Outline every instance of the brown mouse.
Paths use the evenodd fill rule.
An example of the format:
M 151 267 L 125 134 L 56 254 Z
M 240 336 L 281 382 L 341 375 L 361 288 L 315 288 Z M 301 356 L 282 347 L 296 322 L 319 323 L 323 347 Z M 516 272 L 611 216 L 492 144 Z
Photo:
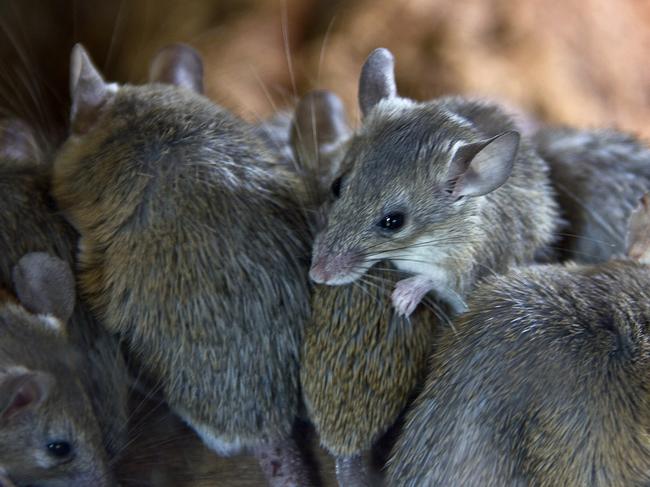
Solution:
M 185 420 L 212 450 L 226 455 L 244 449 L 255 453 L 272 485 L 308 485 L 300 452 L 290 436 L 300 401 L 298 363 L 303 326 L 308 314 L 307 241 L 299 232 L 303 215 L 291 191 L 291 183 L 281 175 L 283 163 L 252 127 L 198 93 L 202 69 L 200 55 L 187 46 L 175 45 L 162 50 L 153 62 L 151 83 L 140 86 L 106 84 L 81 45 L 73 49 L 71 71 L 73 133 L 63 145 L 54 164 L 53 194 L 65 215 L 81 235 L 79 275 L 80 289 L 100 314 L 105 328 L 121 336 L 131 357 L 135 358 L 175 413 Z
M 84 363 L 77 349 L 68 342 L 66 328 L 75 306 L 74 277 L 68 265 L 63 261 L 44 253 L 30 253 L 20 259 L 13 272 L 17 301 L 5 289 L 0 304 L 0 468 L 12 482 L 19 486 L 37 485 L 45 487 L 94 486 L 109 486 L 113 483 L 98 421 L 85 385 L 80 379 Z
M 646 195 L 629 220 L 628 255 L 601 264 L 558 264 L 515 268 L 507 274 L 486 279 L 469 299 L 469 311 L 454 321 L 454 327 L 440 330 L 426 386 L 407 415 L 404 430 L 394 450 L 387 473 L 391 486 L 481 485 L 486 486 L 616 486 L 647 485 L 650 481 L 650 390 L 648 386 L 650 367 L 650 197 Z

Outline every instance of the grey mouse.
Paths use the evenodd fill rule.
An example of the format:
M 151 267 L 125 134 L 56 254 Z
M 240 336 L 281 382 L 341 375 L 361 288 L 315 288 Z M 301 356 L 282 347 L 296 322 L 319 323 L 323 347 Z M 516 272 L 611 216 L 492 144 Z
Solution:
M 562 214 L 568 223 L 561 231 L 562 239 L 558 244 L 564 251 L 561 257 L 585 263 L 605 262 L 612 256 L 624 253 L 626 224 L 639 199 L 650 187 L 650 149 L 632 135 L 612 130 L 585 130 L 562 127 L 543 127 L 534 135 L 533 141 L 540 155 L 549 163 L 551 181 L 556 190 Z
M 68 265 L 63 261 L 44 253 L 31 253 L 20 259 L 13 272 L 17 301 L 6 288 L 0 295 L 0 468 L 12 482 L 19 486 L 67 487 L 104 486 L 114 485 L 108 466 L 108 458 L 102 443 L 102 434 L 87 389 L 81 380 L 83 364 L 82 355 L 68 342 L 66 328 L 75 306 L 74 277 Z
M 436 313 L 423 306 L 408 319 L 395 314 L 390 299 L 390 292 L 399 274 L 388 262 L 370 268 L 363 282 L 340 286 L 315 285 L 312 290 L 312 314 L 304 335 L 301 358 L 301 383 L 308 414 L 318 433 L 321 444 L 336 460 L 336 473 L 339 485 L 348 487 L 376 485 L 381 482 L 381 462 L 368 461 L 377 450 L 377 444 L 395 423 L 424 375 L 434 330 L 437 324 Z M 351 135 L 341 100 L 332 92 L 320 90 L 307 93 L 296 106 L 290 141 L 297 167 L 305 183 L 307 195 L 314 211 L 310 212 L 313 228 L 317 230 L 324 225 L 324 216 L 336 190 L 334 182 L 342 170 L 341 161 Z
M 102 316 L 104 327 L 122 337 L 129 352 L 160 391 L 172 410 L 191 426 L 211 449 L 225 455 L 244 449 L 255 453 L 271 485 L 309 485 L 300 452 L 290 435 L 299 407 L 299 346 L 308 312 L 307 241 L 299 231 L 303 214 L 293 196 L 280 158 L 252 127 L 201 95 L 202 61 L 195 49 L 177 44 L 162 50 L 153 61 L 150 84 L 139 86 L 106 83 L 79 44 L 73 49 L 71 66 L 72 134 L 62 147 L 54 164 L 53 195 L 68 219 L 81 234 L 79 275 L 80 289 Z
M 408 317 L 429 290 L 450 304 L 456 313 L 465 309 L 465 298 L 477 279 L 490 274 L 503 272 L 512 265 L 530 262 L 553 241 L 558 219 L 557 208 L 549 182 L 547 165 L 535 152 L 526 139 L 521 137 L 510 117 L 497 106 L 484 102 L 454 97 L 418 102 L 396 96 L 393 56 L 385 49 L 376 49 L 367 59 L 362 69 L 359 87 L 359 101 L 364 123 L 350 141 L 343 162 L 353 168 L 342 177 L 339 187 L 340 197 L 331 205 L 327 225 L 315 240 L 310 276 L 317 283 L 339 285 L 354 282 L 379 260 L 390 260 L 397 268 L 414 276 L 397 282 L 392 297 L 393 303 L 399 313 Z
M 30 252 L 45 252 L 65 260 L 70 266 L 74 265 L 74 257 L 77 235 L 61 216 L 49 195 L 51 165 L 51 155 L 48 150 L 43 150 L 38 133 L 22 121 L 15 119 L 0 120 L 0 246 L 3 250 L 0 260 L 0 287 L 12 289 L 12 269 L 23 255 Z M 116 339 L 103 330 L 82 300 L 78 298 L 67 330 L 68 340 L 75 349 L 81 352 L 84 366 L 77 370 L 91 399 L 102 433 L 102 442 L 110 460 L 114 462 L 126 446 L 127 404 L 129 377 Z
M 650 199 L 646 195 L 630 218 L 627 254 L 599 264 L 557 264 L 515 268 L 505 275 L 488 278 L 471 294 L 469 312 L 456 319 L 453 328 L 442 330 L 438 336 L 426 386 L 408 415 L 402 434 L 394 450 L 387 473 L 391 485 L 420 487 L 432 485 L 531 486 L 547 487 L 565 485 L 591 487 L 646 485 L 650 482 L 650 396 L 648 379 L 650 372 Z

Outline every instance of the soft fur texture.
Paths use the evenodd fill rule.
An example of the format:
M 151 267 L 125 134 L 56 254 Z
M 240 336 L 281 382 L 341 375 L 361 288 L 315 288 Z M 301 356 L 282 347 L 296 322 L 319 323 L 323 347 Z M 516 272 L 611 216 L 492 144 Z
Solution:
M 230 446 L 250 446 L 288 436 L 297 411 L 299 395 L 298 359 L 302 330 L 308 308 L 305 266 L 306 245 L 292 228 L 303 228 L 286 182 L 277 176 L 276 160 L 248 126 L 198 94 L 179 88 L 153 84 L 145 86 L 124 86 L 106 103 L 92 128 L 84 135 L 73 135 L 63 147 L 55 164 L 54 195 L 80 234 L 80 285 L 111 332 L 119 333 L 154 384 L 158 384 L 169 405 L 209 441 L 215 441 Z
M 626 223 L 640 196 L 650 189 L 650 149 L 630 135 L 612 130 L 596 130 L 590 131 L 566 128 L 544 128 L 536 134 L 533 142 L 542 157 L 549 162 L 551 181 L 556 190 L 561 209 L 568 224 L 562 231 L 563 238 L 560 244 L 565 251 L 564 256 L 580 262 L 589 263 L 604 262 L 614 255 L 619 255 L 625 251 L 625 238 Z
M 650 406 L 647 383 L 650 361 L 647 324 L 650 319 L 649 268 L 632 261 L 616 261 L 600 266 L 543 266 L 518 269 L 505 276 L 492 278 L 471 295 L 470 312 L 458 319 L 453 329 L 445 329 L 437 339 L 428 383 L 407 418 L 405 429 L 395 449 L 388 473 L 391 486 L 479 485 L 486 486 L 619 486 L 644 485 L 650 481 L 650 419 L 647 413 Z
M 72 267 L 77 237 L 74 231 L 59 214 L 49 194 L 49 168 L 46 162 L 40 162 L 41 154 L 20 152 L 18 156 L 0 158 L 0 192 L 2 203 L 0 215 L 0 247 L 4 250 L 0 259 L 0 289 L 13 290 L 12 269 L 22 256 L 30 252 L 46 252 L 62 259 Z M 74 371 L 91 399 L 102 433 L 103 441 L 96 443 L 93 448 L 105 446 L 111 458 L 121 452 L 126 441 L 128 379 L 125 365 L 121 357 L 117 341 L 100 326 L 81 299 L 77 299 L 74 313 L 65 330 L 72 347 L 83 354 L 81 361 L 85 364 Z M 51 360 L 57 360 L 56 354 L 44 344 L 42 349 L 33 348 L 35 353 L 52 355 Z M 64 402 L 57 407 L 65 408 Z M 69 409 L 62 414 L 70 414 Z M 5 140 L 8 145 L 14 142 Z

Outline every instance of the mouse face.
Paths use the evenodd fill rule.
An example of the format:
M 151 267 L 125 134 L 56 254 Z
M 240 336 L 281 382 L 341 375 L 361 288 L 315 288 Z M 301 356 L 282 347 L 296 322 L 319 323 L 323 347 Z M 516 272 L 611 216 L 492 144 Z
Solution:
M 315 281 L 330 284 L 344 284 L 353 281 L 379 260 L 391 259 L 404 270 L 410 264 L 416 268 L 421 260 L 434 260 L 448 248 L 458 245 L 472 233 L 473 217 L 477 210 L 478 200 L 457 192 L 457 160 L 470 158 L 478 145 L 485 143 L 470 122 L 434 103 L 420 104 L 406 100 L 387 100 L 379 103 L 365 122 L 363 128 L 352 139 L 342 166 L 352 168 L 332 186 L 335 199 L 329 214 L 327 228 L 317 237 L 311 274 Z
M 507 131 L 489 138 L 469 120 L 449 108 L 445 99 L 424 103 L 419 103 L 396 96 L 392 71 L 393 63 L 391 54 L 381 49 L 371 53 L 362 71 L 359 93 L 364 125 L 350 141 L 342 166 L 351 168 L 332 188 L 338 199 L 332 206 L 326 227 L 316 238 L 310 275 L 315 282 L 338 285 L 349 283 L 362 275 L 371 265 L 380 260 L 389 259 L 400 269 L 417 273 L 423 262 L 435 265 L 444 261 L 450 249 L 471 241 L 477 211 L 482 203 L 481 197 L 500 187 L 509 178 L 519 145 L 519 135 L 514 131 Z
M 80 381 L 82 358 L 67 341 L 64 323 L 71 315 L 75 302 L 74 279 L 65 262 L 41 253 L 32 253 L 22 258 L 14 269 L 14 283 L 20 304 L 4 291 L 0 305 L 0 468 L 18 487 L 27 486 L 60 487 L 67 486 L 111 486 L 106 456 L 99 427 L 89 398 Z

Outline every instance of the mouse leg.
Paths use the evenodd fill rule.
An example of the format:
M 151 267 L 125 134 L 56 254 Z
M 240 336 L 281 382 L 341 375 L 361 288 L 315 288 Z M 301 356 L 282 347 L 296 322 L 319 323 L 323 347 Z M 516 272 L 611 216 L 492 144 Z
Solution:
M 410 316 L 420 302 L 429 291 L 434 291 L 437 297 L 443 300 L 449 304 L 456 315 L 465 311 L 467 307 L 459 294 L 450 288 L 447 283 L 439 283 L 424 276 L 415 276 L 397 282 L 392 295 L 392 303 L 397 313 L 401 316 L 407 317 Z
M 371 487 L 370 476 L 366 462 L 363 459 L 361 455 L 354 455 L 356 456 L 342 457 L 336 457 L 336 475 L 339 486 L 344 487 Z
M 301 452 L 293 439 L 289 438 L 260 446 L 253 450 L 254 455 L 258 460 L 270 487 L 310 487 L 313 485 L 308 467 L 303 459 Z

